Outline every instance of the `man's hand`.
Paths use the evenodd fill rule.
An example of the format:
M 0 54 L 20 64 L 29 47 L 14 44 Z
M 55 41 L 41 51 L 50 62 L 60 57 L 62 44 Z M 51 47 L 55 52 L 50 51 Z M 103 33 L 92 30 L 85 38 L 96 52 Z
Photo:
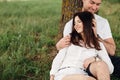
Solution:
M 54 80 L 54 75 L 50 75 L 50 80 Z
M 92 21 L 94 27 L 92 27 L 95 35 L 99 40 L 100 41 L 103 43 L 106 49 L 109 54 L 109 55 L 114 56 L 115 54 L 116 46 L 113 38 L 104 39 L 104 40 L 97 34 L 96 25 L 96 21 L 97 20 L 93 19 L 93 23 Z
M 93 27 L 92 28 L 96 37 L 97 37 L 97 33 L 96 24 L 96 20 L 94 18 L 92 21 Z
M 68 36 L 66 36 L 59 40 L 56 45 L 57 50 L 59 50 L 63 48 L 67 47 L 71 44 L 70 43 L 71 38 L 69 34 Z

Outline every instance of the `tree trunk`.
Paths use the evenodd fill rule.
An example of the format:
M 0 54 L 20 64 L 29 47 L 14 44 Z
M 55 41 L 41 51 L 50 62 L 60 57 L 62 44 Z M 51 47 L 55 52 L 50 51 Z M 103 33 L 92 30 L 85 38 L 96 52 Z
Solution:
M 59 33 L 60 31 L 59 38 L 62 37 L 63 30 L 66 22 L 70 20 L 75 12 L 77 12 L 81 10 L 82 8 L 82 0 L 62 0 L 62 10 L 60 23 L 60 27 L 59 31 L 60 29 Z

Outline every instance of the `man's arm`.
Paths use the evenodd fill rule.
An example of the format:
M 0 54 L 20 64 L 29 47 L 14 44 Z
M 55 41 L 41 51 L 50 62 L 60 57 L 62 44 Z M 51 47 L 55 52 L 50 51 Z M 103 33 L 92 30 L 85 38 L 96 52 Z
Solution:
M 70 44 L 70 38 L 71 40 L 70 35 L 69 35 L 67 36 L 66 36 L 59 40 L 56 45 L 57 50 L 60 50 L 64 48 L 69 46 Z
M 94 34 L 97 35 L 98 39 L 103 43 L 109 55 L 114 56 L 115 54 L 116 46 L 113 38 L 112 37 L 104 39 L 104 40 L 97 34 L 96 25 L 96 21 L 94 20 L 93 19 L 93 23 L 95 26 L 94 28 L 93 26 Z M 106 19 L 106 25 L 104 26 L 107 26 L 106 29 L 103 30 L 107 30 L 109 31 L 107 32 L 112 35 L 111 32 L 111 31 L 109 27 L 108 21 Z M 105 33 L 105 35 L 106 34 L 108 33 Z M 107 31 L 103 31 L 105 32 Z
M 116 46 L 114 41 L 113 38 L 109 38 L 104 40 L 99 37 L 99 39 L 104 45 L 106 49 L 109 54 L 109 55 L 114 56 L 115 54 Z
M 72 19 L 66 23 L 64 29 L 63 34 L 63 38 L 58 41 L 56 45 L 57 50 L 59 50 L 63 48 L 68 47 L 70 44 L 70 40 L 71 38 L 69 34 L 72 32 L 72 22 L 73 20 Z
M 54 80 L 54 75 L 50 75 L 50 80 Z
M 104 19 L 102 23 L 104 24 L 101 26 L 105 27 L 102 29 L 103 34 L 100 34 L 101 37 L 99 37 L 101 42 L 103 43 L 109 55 L 113 56 L 114 55 L 115 55 L 116 46 L 113 38 L 112 39 L 112 35 L 110 27 L 108 20 L 105 20 L 104 22 Z M 99 25 L 100 25 L 100 24 L 99 23 Z M 103 36 L 104 36 L 104 37 L 103 38 Z

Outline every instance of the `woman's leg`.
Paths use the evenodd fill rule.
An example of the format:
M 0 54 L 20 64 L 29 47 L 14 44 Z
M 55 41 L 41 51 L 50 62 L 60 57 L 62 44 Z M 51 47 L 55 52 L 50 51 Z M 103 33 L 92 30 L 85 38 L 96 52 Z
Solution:
M 97 80 L 94 78 L 86 75 L 74 74 L 73 75 L 69 75 L 65 76 L 62 80 Z
M 91 63 L 90 68 L 89 68 L 91 73 L 98 79 L 96 80 L 110 80 L 110 75 L 107 64 L 105 62 L 101 61 L 98 61 Z

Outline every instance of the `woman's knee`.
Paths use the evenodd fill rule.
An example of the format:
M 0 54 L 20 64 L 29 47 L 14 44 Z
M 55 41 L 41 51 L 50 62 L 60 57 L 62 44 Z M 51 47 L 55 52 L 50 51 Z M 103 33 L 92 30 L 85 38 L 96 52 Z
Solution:
M 103 61 L 97 61 L 96 64 L 96 68 L 97 66 L 99 70 L 99 68 L 103 68 L 107 67 L 107 64 Z
M 107 68 L 107 64 L 103 61 L 97 61 L 93 63 L 90 65 L 90 71 L 93 76 L 97 77 L 97 73 L 102 72 L 100 71 L 104 72 L 104 68 L 105 70 Z

